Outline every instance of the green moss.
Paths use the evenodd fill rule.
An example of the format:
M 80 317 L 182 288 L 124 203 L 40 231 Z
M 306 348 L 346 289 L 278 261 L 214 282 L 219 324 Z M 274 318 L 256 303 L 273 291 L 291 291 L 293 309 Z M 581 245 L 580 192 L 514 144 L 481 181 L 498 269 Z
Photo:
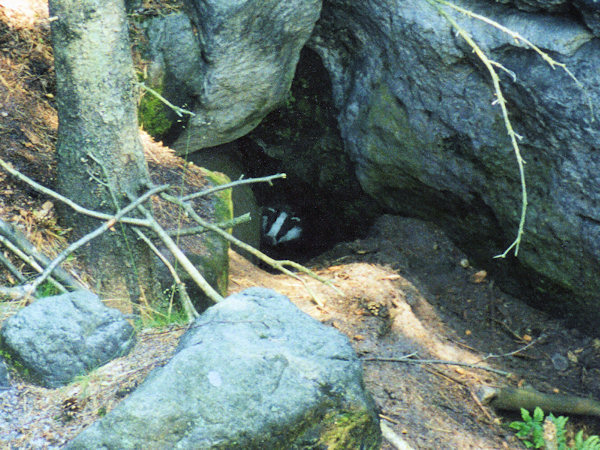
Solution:
M 168 114 L 168 109 L 164 103 L 152 94 L 146 91 L 141 97 L 138 109 L 138 120 L 143 129 L 155 139 L 161 139 L 169 130 L 173 124 Z M 152 88 L 162 95 L 164 85 L 152 86 Z
M 325 431 L 322 435 L 319 443 L 329 450 L 336 449 L 362 448 L 369 449 L 377 449 L 380 445 L 380 435 L 378 434 L 366 439 L 365 433 L 378 428 L 372 425 L 373 417 L 367 410 L 356 410 L 346 412 L 341 414 L 337 413 L 329 413 L 323 420 L 323 427 Z
M 221 222 L 233 219 L 233 214 L 232 189 L 227 189 L 225 190 L 219 191 L 213 194 L 215 200 L 214 207 L 214 218 L 215 222 Z M 216 186 L 228 183 L 232 180 L 224 174 L 219 172 L 209 171 L 205 169 L 206 173 L 206 177 Z

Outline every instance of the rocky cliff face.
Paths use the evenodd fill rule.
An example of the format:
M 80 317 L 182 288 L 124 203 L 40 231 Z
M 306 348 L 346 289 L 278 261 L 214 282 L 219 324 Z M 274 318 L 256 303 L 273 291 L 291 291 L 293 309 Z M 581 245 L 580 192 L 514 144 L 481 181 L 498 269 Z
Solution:
M 339 124 L 347 151 L 356 164 L 356 173 L 365 191 L 391 210 L 401 214 L 414 215 L 443 224 L 460 243 L 487 260 L 509 245 L 517 231 L 521 201 L 517 166 L 486 69 L 446 21 L 428 2 L 366 1 L 325 1 L 320 21 L 309 45 L 320 54 L 332 78 L 334 99 L 339 110 Z M 525 234 L 518 261 L 505 261 L 501 264 L 521 267 L 520 275 L 548 300 L 559 292 L 575 293 L 578 300 L 593 311 L 597 310 L 600 251 L 600 128 L 587 102 L 600 107 L 600 42 L 572 13 L 554 17 L 543 12 L 525 13 L 505 6 L 471 2 L 462 5 L 499 22 L 522 34 L 567 67 L 584 84 L 582 89 L 562 70 L 553 70 L 538 54 L 484 23 L 450 12 L 490 57 L 515 73 L 515 79 L 499 70 L 515 131 L 523 137 L 520 146 L 525 159 L 529 203 Z
M 470 253 L 491 265 L 492 257 L 505 249 L 516 236 L 520 214 L 521 190 L 517 165 L 486 68 L 440 13 L 428 1 L 370 0 L 331 0 L 295 2 L 284 10 L 264 2 L 242 2 L 245 7 L 226 11 L 225 4 L 200 14 L 192 1 L 193 22 L 199 33 L 192 41 L 172 36 L 169 42 L 194 42 L 185 80 L 178 85 L 189 88 L 197 114 L 178 143 L 190 151 L 235 138 L 249 132 L 272 108 L 284 103 L 301 45 L 312 30 L 307 46 L 319 55 L 330 79 L 333 104 L 342 148 L 363 190 L 388 211 L 432 220 L 443 226 Z M 569 310 L 587 311 L 600 319 L 597 306 L 600 283 L 600 129 L 596 116 L 600 106 L 600 72 L 599 7 L 594 1 L 508 1 L 502 2 L 467 1 L 458 4 L 497 21 L 524 36 L 561 63 L 582 83 L 579 87 L 561 67 L 551 68 L 537 53 L 497 29 L 452 10 L 445 9 L 471 35 L 489 57 L 509 70 L 498 69 L 514 129 L 522 138 L 520 145 L 525 160 L 529 204 L 524 238 L 518 257 L 496 262 L 496 269 L 510 274 L 521 289 L 525 286 L 547 305 Z M 302 173 L 308 165 L 288 154 L 295 146 L 276 144 L 291 172 Z M 184 67 L 185 62 L 173 60 L 176 51 L 162 52 L 166 67 Z M 242 36 L 247 27 L 250 40 L 225 40 L 227 26 Z M 277 9 L 279 19 L 254 21 L 238 15 L 242 10 L 269 19 Z M 250 137 L 264 143 L 265 133 L 259 129 Z M 267 63 L 275 61 L 282 70 L 271 71 Z M 315 164 L 307 179 L 319 172 L 320 164 Z M 315 193 L 315 198 L 326 195 L 326 187 Z M 295 38 L 284 46 L 284 36 Z M 305 166 L 294 169 L 294 159 Z M 263 122 L 260 127 L 268 128 L 274 124 Z M 232 131 L 224 134 L 218 127 Z

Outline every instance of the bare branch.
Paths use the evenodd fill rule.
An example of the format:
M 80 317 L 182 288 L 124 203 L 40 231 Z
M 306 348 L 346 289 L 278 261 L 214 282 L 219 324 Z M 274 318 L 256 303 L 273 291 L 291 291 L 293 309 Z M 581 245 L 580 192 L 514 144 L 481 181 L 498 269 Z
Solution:
M 191 323 L 196 318 L 200 316 L 194 307 L 190 299 L 184 284 L 178 275 L 176 270 L 168 260 L 152 242 L 142 231 L 137 228 L 133 228 L 134 232 L 142 239 L 165 265 L 171 274 L 176 284 L 178 292 L 180 296 L 181 304 L 188 317 L 188 322 Z
M 451 361 L 432 359 L 413 359 L 414 353 L 398 358 L 360 358 L 361 361 L 374 362 L 399 362 L 415 364 L 438 364 L 460 366 L 492 372 L 504 376 L 511 376 L 510 372 L 503 371 L 489 367 L 455 361 Z
M 259 178 L 239 179 L 239 180 L 224 184 L 205 190 L 191 194 L 185 196 L 180 199 L 183 201 L 188 201 L 193 199 L 211 194 L 215 192 L 246 184 L 256 183 L 263 182 L 267 182 L 272 185 L 271 181 L 279 178 L 286 179 L 286 173 L 280 173 L 273 175 Z
M 9 240 L 24 253 L 33 258 L 39 265 L 42 269 L 48 266 L 52 262 L 47 256 L 43 254 L 27 239 L 27 237 L 12 225 L 0 219 L 0 234 Z M 54 271 L 54 278 L 61 282 L 66 287 L 73 289 L 84 289 L 86 288 L 65 270 L 59 267 Z
M 0 242 L 21 259 L 29 265 L 35 270 L 39 273 L 43 273 L 44 269 L 36 262 L 34 258 L 22 251 L 9 240 L 0 234 Z M 67 289 L 61 284 L 57 281 L 52 278 L 49 278 L 49 282 L 51 282 L 59 291 L 63 293 L 67 292 Z
M 139 206 L 153 195 L 165 190 L 170 186 L 167 185 L 160 185 L 148 191 L 128 205 L 119 211 L 107 221 L 93 231 L 87 234 L 69 246 L 64 250 L 53 260 L 39 277 L 32 284 L 33 290 L 37 288 L 67 256 L 79 248 L 105 232 L 111 228 L 127 213 Z M 146 226 L 150 226 L 148 223 Z
M 37 191 L 64 203 L 77 212 L 102 220 L 110 220 L 114 218 L 112 214 L 107 214 L 87 209 L 74 202 L 70 199 L 52 190 L 41 185 L 15 169 L 9 164 L 0 158 L 0 166 L 10 174 L 29 185 Z M 145 222 L 139 219 L 122 217 L 119 221 L 123 223 L 139 226 L 145 226 Z
M 213 302 L 217 303 L 223 300 L 223 297 L 215 290 L 210 285 L 199 272 L 164 229 L 159 225 L 148 210 L 139 204 L 138 208 L 145 215 L 148 225 L 157 235 L 190 276 L 192 279 Z M 221 229 L 214 227 L 219 230 Z
M 26 279 L 22 274 L 12 263 L 1 251 L 0 254 L 0 261 L 19 281 L 19 282 L 23 283 L 27 280 Z
M 343 295 L 341 291 L 334 286 L 331 281 L 323 278 L 319 276 L 312 271 L 301 265 L 292 261 L 278 261 L 273 259 L 251 246 L 241 241 L 233 236 L 201 218 L 193 209 L 189 204 L 167 193 L 162 193 L 161 197 L 178 205 L 184 209 L 190 217 L 202 226 L 220 235 L 236 246 L 245 250 L 272 267 L 301 282 L 314 299 L 316 303 L 322 306 L 322 303 L 312 291 L 303 279 L 285 267 L 287 265 L 295 268 L 307 274 L 311 277 L 325 284 L 335 290 L 338 294 Z
M 209 231 L 209 230 L 202 226 L 196 226 L 198 227 L 184 228 L 177 230 L 166 230 L 167 234 L 172 237 L 178 237 L 203 233 Z M 216 227 L 223 229 L 228 229 L 247 222 L 251 220 L 250 213 L 247 213 L 240 216 L 232 219 L 221 223 L 215 224 Z

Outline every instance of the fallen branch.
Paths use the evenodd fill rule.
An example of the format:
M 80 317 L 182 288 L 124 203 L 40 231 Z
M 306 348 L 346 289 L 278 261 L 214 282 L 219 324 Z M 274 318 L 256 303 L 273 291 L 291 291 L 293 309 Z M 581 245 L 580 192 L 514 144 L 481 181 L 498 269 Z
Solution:
M 196 318 L 200 316 L 192 303 L 190 299 L 185 285 L 178 275 L 176 270 L 168 260 L 152 242 L 142 231 L 137 228 L 134 228 L 134 232 L 142 239 L 164 264 L 166 266 L 174 280 L 176 285 L 182 307 L 188 317 L 188 322 L 191 323 Z
M 173 240 L 160 225 L 156 221 L 148 210 L 139 204 L 138 208 L 145 215 L 148 225 L 157 235 L 190 276 L 192 279 L 213 302 L 217 303 L 223 300 L 223 297 L 215 290 L 210 285 L 199 272 L 193 264 L 189 260 Z M 218 227 L 213 227 L 218 230 L 221 231 Z
M 17 256 L 39 273 L 43 273 L 44 269 L 36 262 L 34 258 L 28 255 L 22 251 L 6 238 L 0 234 L 0 242 L 5 246 Z M 49 276 L 48 281 L 52 283 L 59 291 L 63 293 L 67 292 L 67 290 L 62 284 L 50 277 Z
M 19 286 L 8 287 L 0 286 L 0 297 L 12 300 L 18 300 L 24 298 L 31 289 L 31 285 L 23 285 Z
M 114 218 L 113 215 L 91 210 L 81 206 L 70 199 L 52 190 L 41 185 L 15 169 L 9 164 L 0 158 L 0 166 L 10 174 L 27 184 L 37 191 L 41 193 L 57 200 L 65 204 L 77 212 L 101 220 L 110 220 Z M 122 217 L 118 221 L 130 225 L 145 226 L 145 222 L 143 220 L 126 217 Z
M 380 427 L 384 438 L 398 450 L 414 450 L 411 446 L 397 434 L 384 422 L 380 420 Z
M 210 230 L 202 226 L 198 226 L 196 227 L 184 228 L 177 230 L 166 230 L 167 234 L 172 237 L 179 237 L 204 233 Z M 215 224 L 216 227 L 223 229 L 227 229 L 232 228 L 236 226 L 250 221 L 251 219 L 250 212 L 226 221 Z
M 181 201 L 188 201 L 200 197 L 209 195 L 215 192 L 246 184 L 263 182 L 267 182 L 272 185 L 271 181 L 279 178 L 286 179 L 286 174 L 284 173 L 277 174 L 265 177 L 244 179 L 240 178 L 239 180 L 224 184 L 216 186 L 212 188 L 195 193 L 191 194 L 181 197 Z
M 533 410 L 538 406 L 545 412 L 600 416 L 600 402 L 592 399 L 562 394 L 547 394 L 531 389 L 518 389 L 510 387 L 495 388 L 488 386 L 482 386 L 478 391 L 477 395 L 483 404 L 487 404 L 498 409 L 519 411 L 522 408 L 529 410 Z
M 414 353 L 398 358 L 361 358 L 361 361 L 372 362 L 400 362 L 414 364 L 435 364 L 452 365 L 488 371 L 507 377 L 511 376 L 510 372 L 503 371 L 483 366 L 455 361 L 451 361 L 431 359 L 411 359 L 416 354 Z
M 2 263 L 12 274 L 14 276 L 20 281 L 18 282 L 24 283 L 26 280 L 25 276 L 18 270 L 6 256 L 1 252 L 0 253 L 0 263 Z
M 34 259 L 42 269 L 48 266 L 52 262 L 49 258 L 43 254 L 28 240 L 26 236 L 10 224 L 0 219 L 0 234 L 9 240 L 23 252 Z M 59 267 L 58 266 L 54 272 L 54 278 L 67 288 L 75 290 L 80 289 L 84 289 L 86 288 L 65 270 Z
M 140 205 L 154 195 L 167 189 L 170 185 L 160 185 L 148 191 L 128 205 L 120 210 L 109 220 L 104 223 L 93 231 L 87 234 L 69 246 L 58 255 L 48 266 L 38 278 L 33 282 L 30 294 L 47 278 L 58 265 L 66 259 L 66 257 L 82 246 L 99 236 L 111 228 L 126 214 Z

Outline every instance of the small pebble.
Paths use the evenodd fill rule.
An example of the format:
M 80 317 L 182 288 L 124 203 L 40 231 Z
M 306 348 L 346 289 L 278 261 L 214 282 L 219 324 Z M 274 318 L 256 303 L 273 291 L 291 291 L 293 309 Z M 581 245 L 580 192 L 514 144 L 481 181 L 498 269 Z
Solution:
M 555 353 L 551 358 L 554 368 L 559 371 L 563 371 L 567 370 L 569 366 L 569 362 L 567 358 L 558 353 Z

